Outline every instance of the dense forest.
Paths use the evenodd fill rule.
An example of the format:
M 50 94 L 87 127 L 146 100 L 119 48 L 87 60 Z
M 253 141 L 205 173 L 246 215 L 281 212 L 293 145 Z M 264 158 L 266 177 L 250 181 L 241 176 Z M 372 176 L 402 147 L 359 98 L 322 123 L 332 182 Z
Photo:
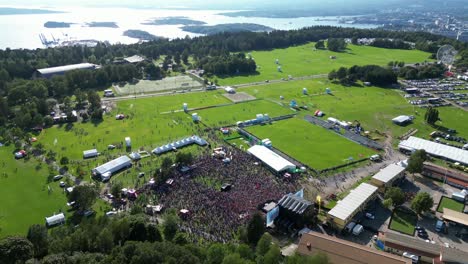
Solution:
M 92 218 L 84 219 L 79 226 L 65 225 L 53 228 L 49 231 L 44 225 L 35 224 L 30 227 L 25 236 L 18 236 L 8 237 L 0 240 L 0 263 L 4 264 L 23 263 L 58 264 L 125 263 L 130 264 L 174 263 L 242 264 L 277 264 L 281 263 L 292 264 L 329 264 L 327 257 L 322 253 L 310 257 L 295 255 L 288 257 L 282 257 L 278 244 L 272 243 L 272 238 L 268 233 L 264 233 L 263 219 L 259 215 L 255 215 L 241 234 L 237 243 L 230 243 L 224 244 L 207 242 L 200 244 L 191 243 L 184 232 L 178 232 L 178 225 L 181 220 L 175 212 L 170 211 L 163 215 L 164 222 L 160 224 L 149 221 L 148 216 L 139 213 L 121 217 L 117 216 L 111 218 L 104 216 L 97 219 Z

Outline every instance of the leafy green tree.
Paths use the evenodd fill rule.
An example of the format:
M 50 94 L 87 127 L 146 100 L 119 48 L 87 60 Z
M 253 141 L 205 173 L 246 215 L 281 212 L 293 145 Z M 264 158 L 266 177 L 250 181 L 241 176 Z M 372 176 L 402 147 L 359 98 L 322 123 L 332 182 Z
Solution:
M 214 243 L 208 248 L 207 253 L 207 263 L 212 264 L 220 264 L 222 263 L 225 256 L 225 248 L 222 244 L 216 243 Z
M 280 248 L 275 244 L 273 244 L 263 258 L 263 264 L 277 264 L 281 263 L 282 258 Z
M 240 244 L 237 248 L 236 251 L 241 257 L 242 258 L 248 260 L 254 260 L 255 256 L 253 251 L 252 250 L 248 245 L 244 244 Z
M 185 233 L 179 232 L 174 236 L 173 242 L 178 245 L 185 245 L 189 243 L 188 239 Z
M 62 157 L 60 160 L 60 163 L 61 165 L 65 165 L 69 164 L 69 160 L 68 157 L 64 157 L 66 156 Z
M 184 152 L 179 152 L 176 154 L 175 163 L 177 163 L 183 165 L 188 165 L 192 163 L 194 158 L 193 157 L 192 153 L 190 152 L 182 153 Z
M 42 258 L 43 256 L 47 255 L 48 251 L 48 233 L 47 228 L 43 225 L 35 224 L 31 226 L 30 226 L 27 234 L 27 238 L 33 245 L 34 253 L 34 257 L 38 258 Z
M 8 237 L 0 240 L 0 263 L 8 264 L 19 263 L 23 263 L 27 260 L 32 258 L 34 251 L 34 247 L 32 243 L 28 239 L 21 237 L 14 236 L 12 237 Z
M 255 246 L 261 237 L 265 232 L 265 224 L 263 219 L 261 215 L 257 213 L 255 213 L 252 218 L 249 222 L 247 228 L 247 235 L 249 243 Z
M 266 233 L 264 233 L 258 242 L 256 248 L 256 254 L 262 256 L 263 256 L 268 252 L 272 245 L 272 238 L 270 234 Z
M 171 241 L 175 236 L 178 231 L 178 227 L 179 219 L 177 215 L 168 213 L 164 216 L 163 229 L 164 238 L 168 241 Z
M 162 241 L 162 237 L 161 233 L 156 225 L 150 224 L 148 224 L 146 228 L 147 232 L 147 240 L 150 242 L 154 242 L 158 241 L 158 242 Z
M 340 38 L 329 38 L 327 44 L 327 48 L 331 51 L 339 52 L 340 51 L 345 50 L 347 45 L 344 39 Z
M 68 195 L 68 201 L 70 202 L 75 201 L 79 210 L 81 211 L 89 209 L 93 205 L 97 198 L 98 194 L 96 187 L 88 185 L 80 185 L 75 187 L 74 187 L 73 191 Z
M 383 200 L 383 207 L 388 209 L 389 208 L 393 205 L 393 200 L 390 198 Z
M 242 259 L 240 255 L 237 253 L 232 253 L 226 256 L 225 256 L 222 262 L 222 264 L 242 264 L 246 263 L 246 260 Z
M 331 80 L 336 80 L 337 78 L 337 74 L 336 70 L 332 70 L 328 75 L 328 79 Z
M 121 195 L 123 186 L 122 182 L 118 181 L 117 182 L 113 182 L 112 185 L 110 192 L 115 198 L 115 199 L 119 199 Z
M 105 228 L 99 233 L 99 234 L 96 239 L 97 248 L 99 249 L 99 252 L 105 253 L 109 253 L 112 250 L 113 246 L 113 235 L 109 229 Z
M 428 108 L 427 109 L 425 115 L 425 120 L 428 124 L 433 125 L 438 121 L 440 120 L 439 116 L 439 112 L 436 108 L 430 107 Z
M 391 199 L 392 203 L 394 206 L 398 206 L 404 203 L 405 201 L 405 195 L 401 188 L 397 187 L 391 187 L 387 189 L 384 196 L 385 199 Z
M 424 163 L 427 159 L 427 154 L 425 150 L 423 149 L 419 150 L 417 150 L 411 154 L 410 159 L 409 157 L 408 162 L 407 171 L 414 174 L 415 173 L 421 173 L 423 169 Z
M 421 214 L 422 212 L 429 211 L 432 207 L 434 203 L 433 198 L 426 192 L 419 192 L 413 199 L 411 205 L 411 207 L 416 213 Z
M 320 40 L 316 42 L 315 47 L 317 49 L 324 49 L 325 47 L 325 42 L 322 40 Z

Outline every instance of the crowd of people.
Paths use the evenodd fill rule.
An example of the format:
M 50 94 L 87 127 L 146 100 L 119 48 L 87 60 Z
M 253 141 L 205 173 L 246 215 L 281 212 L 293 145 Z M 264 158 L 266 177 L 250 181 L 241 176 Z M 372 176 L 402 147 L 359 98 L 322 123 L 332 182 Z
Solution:
M 158 202 L 168 208 L 185 209 L 189 211 L 185 219 L 182 223 L 182 227 L 187 233 L 210 240 L 222 242 L 232 239 L 239 227 L 247 222 L 252 214 L 267 202 L 273 200 L 278 200 L 285 194 L 296 191 L 298 186 L 293 182 L 284 180 L 274 175 L 252 156 L 235 148 L 230 148 L 226 151 L 231 160 L 228 164 L 221 159 L 213 157 L 208 151 L 195 161 L 196 168 L 188 173 L 174 171 L 174 183 L 162 193 Z M 232 188 L 224 191 L 220 190 L 222 184 L 230 184 Z

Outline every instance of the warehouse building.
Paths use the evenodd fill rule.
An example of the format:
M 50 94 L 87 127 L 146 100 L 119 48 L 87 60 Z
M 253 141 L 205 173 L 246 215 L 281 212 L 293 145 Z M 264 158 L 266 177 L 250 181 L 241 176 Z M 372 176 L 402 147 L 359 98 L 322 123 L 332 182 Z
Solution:
M 298 255 L 312 256 L 320 252 L 326 254 L 331 264 L 332 263 L 363 264 L 373 263 L 384 264 L 411 264 L 411 260 L 409 259 L 398 256 L 377 250 L 372 247 L 368 247 L 324 234 L 315 232 L 310 232 L 302 235 L 297 250 Z
M 295 165 L 279 155 L 271 150 L 264 146 L 259 145 L 255 145 L 248 149 L 247 151 L 254 156 L 260 160 L 274 171 L 277 173 L 287 171 L 293 170 L 297 167 Z
M 132 166 L 131 159 L 127 156 L 122 156 L 118 158 L 110 161 L 100 166 L 99 166 L 92 170 L 92 173 L 94 177 L 98 177 L 99 178 L 103 181 L 105 181 L 109 180 L 112 175 L 117 172 L 123 169 L 128 168 Z
M 50 78 L 55 75 L 63 75 L 67 72 L 74 70 L 94 70 L 98 68 L 99 68 L 99 66 L 94 64 L 88 63 L 81 63 L 79 64 L 75 64 L 48 68 L 38 69 L 36 70 L 33 75 L 33 79 L 42 78 Z
M 412 152 L 416 150 L 424 149 L 429 155 L 440 158 L 448 160 L 454 162 L 458 162 L 465 165 L 468 165 L 468 150 L 465 150 L 450 146 L 412 136 L 405 140 L 401 141 L 399 145 L 399 149 L 406 152 Z
M 401 166 L 395 164 L 391 164 L 381 170 L 371 178 L 371 182 L 373 185 L 378 187 L 380 192 L 385 192 L 386 188 L 391 187 L 393 186 L 394 182 L 403 177 L 404 175 L 405 168 Z
M 350 222 L 357 213 L 363 210 L 366 206 L 368 202 L 375 198 L 378 188 L 370 184 L 363 183 L 353 190 L 342 200 L 338 201 L 337 205 L 328 212 L 327 217 L 328 222 L 338 229 L 341 230 Z

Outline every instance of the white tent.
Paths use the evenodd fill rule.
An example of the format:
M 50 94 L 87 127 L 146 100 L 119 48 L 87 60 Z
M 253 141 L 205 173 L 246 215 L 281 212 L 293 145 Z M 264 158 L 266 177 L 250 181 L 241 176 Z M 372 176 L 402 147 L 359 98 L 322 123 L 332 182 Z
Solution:
M 256 145 L 248 149 L 249 154 L 250 153 L 259 159 L 270 167 L 277 172 L 279 172 L 291 169 L 295 169 L 297 167 L 296 166 L 284 158 L 264 146 L 258 145 Z
M 445 158 L 452 161 L 457 162 L 464 164 L 468 164 L 468 151 L 454 147 L 438 143 L 416 137 L 412 136 L 406 140 L 400 142 L 399 149 L 402 149 L 410 151 L 424 149 L 428 154 L 433 156 Z

